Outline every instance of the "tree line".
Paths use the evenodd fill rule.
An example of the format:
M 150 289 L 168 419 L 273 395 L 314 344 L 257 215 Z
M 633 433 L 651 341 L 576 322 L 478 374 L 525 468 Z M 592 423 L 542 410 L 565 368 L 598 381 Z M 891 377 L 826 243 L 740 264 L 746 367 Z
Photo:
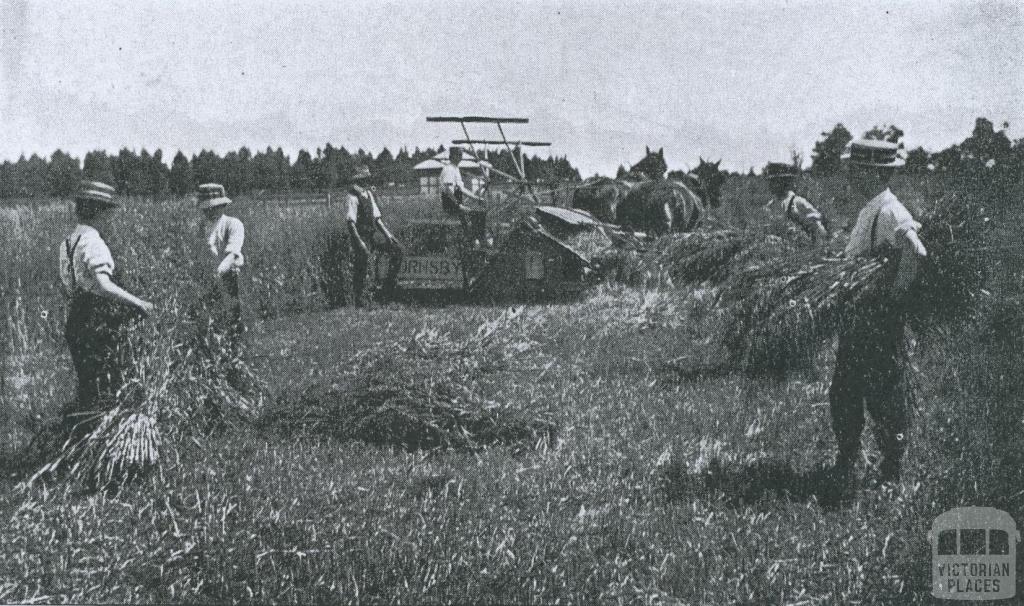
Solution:
M 190 157 L 178 151 L 168 165 L 160 149 L 151 153 L 124 148 L 114 155 L 101 150 L 90 151 L 80 160 L 59 149 L 48 158 L 34 155 L 0 163 L 0 198 L 21 198 L 71 195 L 82 178 L 102 181 L 113 185 L 122 194 L 157 197 L 188 195 L 198 183 L 219 182 L 233 195 L 250 193 L 329 190 L 340 186 L 359 164 L 366 164 L 373 174 L 371 182 L 376 185 L 410 185 L 417 182 L 414 165 L 446 151 L 444 147 L 409 150 L 403 146 L 396 155 L 386 148 L 375 155 L 360 148 L 354 153 L 328 143 L 313 154 L 303 149 L 292 159 L 281 148 L 252 152 L 245 146 L 222 155 L 206 149 Z M 906 151 L 906 171 L 912 173 L 932 172 L 958 174 L 975 169 L 992 169 L 1001 174 L 1020 174 L 1024 169 L 1024 138 L 1012 142 L 1006 134 L 1007 123 L 999 131 L 987 118 L 977 118 L 973 132 L 964 141 L 937 152 L 930 152 L 921 147 Z M 841 153 L 854 136 L 841 122 L 820 137 L 813 147 L 809 172 L 819 175 L 833 174 L 841 169 Z M 580 180 L 579 172 L 566 157 L 540 158 L 533 155 L 524 161 L 527 179 L 549 183 Z M 894 125 L 873 126 L 864 136 L 902 144 L 903 130 Z M 498 170 L 517 175 L 512 153 L 503 149 L 490 154 L 489 160 Z M 793 163 L 801 167 L 803 159 L 794 153 Z
M 153 197 L 189 195 L 199 183 L 214 182 L 223 184 L 230 195 L 258 192 L 277 193 L 295 191 L 331 190 L 342 185 L 360 163 L 368 166 L 373 174 L 371 182 L 376 185 L 410 185 L 419 181 L 413 166 L 446 151 L 445 147 L 408 150 L 403 147 L 395 155 L 386 147 L 377 155 L 359 148 L 355 153 L 328 143 L 313 154 L 302 148 L 293 160 L 279 147 L 253 153 L 245 146 L 222 155 L 204 149 L 190 158 L 179 150 L 168 163 L 159 149 L 151 153 L 144 148 L 139 152 L 124 147 L 115 155 L 102 150 L 88 151 L 81 160 L 59 149 L 47 159 L 36 154 L 0 164 L 0 198 L 65 197 L 72 195 L 81 179 L 97 180 L 113 185 L 121 194 Z M 548 182 L 580 180 L 579 171 L 564 157 L 543 158 L 528 155 L 523 161 L 527 179 Z M 498 170 L 517 175 L 513 156 L 508 149 L 489 153 L 488 160 Z

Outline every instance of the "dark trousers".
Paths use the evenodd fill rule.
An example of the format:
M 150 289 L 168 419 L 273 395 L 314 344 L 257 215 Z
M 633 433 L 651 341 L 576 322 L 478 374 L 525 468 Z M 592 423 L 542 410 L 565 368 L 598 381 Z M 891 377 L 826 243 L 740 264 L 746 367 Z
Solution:
M 486 237 L 486 211 L 468 209 L 463 203 L 463 192 L 457 189 L 453 195 L 446 190 L 441 190 L 441 204 L 444 211 L 451 215 L 457 215 L 460 221 L 465 241 L 469 243 L 475 239 L 483 241 Z
M 456 189 L 453 194 L 446 189 L 441 189 L 441 200 L 442 210 L 448 213 L 453 214 L 460 213 L 463 200 L 463 191 Z
M 896 479 L 899 475 L 901 459 L 906 447 L 907 417 L 906 389 L 904 382 L 906 360 L 904 320 L 889 313 L 872 314 L 866 319 L 858 320 L 840 334 L 834 374 L 829 394 L 833 430 L 838 444 L 836 466 L 840 473 L 847 475 L 853 470 L 865 422 L 865 410 L 874 421 L 882 456 L 881 471 L 883 479 Z
M 352 289 L 355 305 L 360 306 L 367 302 L 372 298 L 375 287 L 373 260 L 375 254 L 389 254 L 388 271 L 383 282 L 384 296 L 393 296 L 397 287 L 397 278 L 402 260 L 402 251 L 394 248 L 389 244 L 380 245 L 376 243 L 372 233 L 360 235 L 367 248 L 366 254 L 357 246 L 351 244 L 352 256 Z
M 242 315 L 242 307 L 239 284 L 239 272 L 231 272 L 220 277 L 217 286 L 217 300 L 213 315 L 213 331 L 235 358 L 240 354 L 243 336 L 246 330 Z
M 246 329 L 243 319 L 238 272 L 230 272 L 222 276 L 214 277 L 214 282 L 208 285 L 200 300 L 200 308 L 197 319 L 200 348 L 212 362 L 226 365 L 228 383 L 240 389 L 239 373 L 236 362 L 241 359 L 242 353 L 243 339 Z
M 77 379 L 76 401 L 63 410 L 63 423 L 65 431 L 81 438 L 96 426 L 101 414 L 115 405 L 115 396 L 125 382 L 126 362 L 126 344 L 122 328 L 127 322 L 128 314 L 118 314 L 114 304 L 96 295 L 84 292 L 75 294 L 70 302 L 65 330 L 65 338 L 68 345 Z

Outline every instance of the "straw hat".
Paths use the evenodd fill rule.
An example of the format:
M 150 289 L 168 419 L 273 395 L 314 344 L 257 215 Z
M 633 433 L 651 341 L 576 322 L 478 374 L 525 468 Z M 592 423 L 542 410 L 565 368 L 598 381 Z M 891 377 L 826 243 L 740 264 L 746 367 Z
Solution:
M 349 178 L 350 181 L 356 181 L 363 180 L 367 179 L 371 177 L 371 173 L 369 169 L 366 165 L 361 164 L 356 167 L 353 173 Z
M 798 175 L 796 169 L 793 165 L 779 162 L 769 162 L 765 167 L 762 174 L 766 179 L 794 178 Z
M 202 210 L 231 204 L 232 200 L 226 196 L 225 190 L 222 185 L 214 183 L 206 183 L 198 186 L 196 195 L 197 203 L 197 207 Z
M 84 180 L 80 182 L 79 187 L 75 195 L 75 200 L 95 203 L 102 206 L 111 207 L 120 206 L 113 198 L 116 190 L 111 186 L 101 182 Z
M 897 144 L 880 140 L 860 139 L 852 142 L 842 157 L 845 160 L 849 160 L 851 164 L 869 167 L 886 167 L 897 168 L 905 165 L 905 160 L 901 155 L 901 150 Z

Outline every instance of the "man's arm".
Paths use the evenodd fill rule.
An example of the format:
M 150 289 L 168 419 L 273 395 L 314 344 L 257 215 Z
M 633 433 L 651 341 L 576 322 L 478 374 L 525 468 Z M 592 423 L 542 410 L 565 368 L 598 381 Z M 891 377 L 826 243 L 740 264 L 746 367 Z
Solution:
M 896 293 L 905 293 L 914 281 L 917 275 L 921 263 L 928 253 L 915 231 L 911 229 L 906 231 L 899 240 L 901 250 L 900 261 L 894 285 Z
M 391 246 L 398 249 L 401 249 L 401 245 L 395 236 L 389 230 L 381 217 L 376 217 L 375 224 L 377 228 L 384 236 Z
M 217 270 L 218 276 L 223 276 L 238 269 L 238 260 L 241 259 L 241 254 L 234 252 L 227 252 L 224 258 L 218 266 Z
M 473 200 L 478 201 L 482 201 L 482 199 L 464 185 L 459 186 L 463 193 L 463 197 L 468 197 Z
M 229 226 L 226 239 L 225 252 L 225 256 L 220 263 L 217 269 L 218 276 L 223 276 L 229 272 L 238 269 L 243 258 L 241 251 L 244 243 L 244 225 L 239 221 L 233 221 Z
M 828 241 L 828 234 L 820 218 L 813 221 L 813 228 L 812 237 L 817 244 L 827 245 Z
M 348 220 L 347 225 L 350 236 L 357 249 L 361 251 L 364 254 L 368 254 L 368 247 L 361 237 L 356 226 L 356 222 L 352 220 Z
M 368 254 L 368 248 L 366 244 L 363 240 L 356 227 L 358 216 L 358 199 L 353 193 L 349 192 L 346 197 L 346 206 L 345 219 L 347 228 L 352 242 L 355 247 L 364 254 Z
M 824 245 L 828 243 L 828 237 L 826 229 L 824 227 L 822 216 L 820 212 L 804 198 L 796 197 L 793 201 L 793 209 L 802 224 L 803 227 L 816 243 Z
M 145 314 L 149 313 L 154 309 L 154 305 L 133 295 L 114 283 L 109 274 L 99 272 L 96 276 L 96 281 L 102 295 L 110 299 L 118 301 L 136 307 Z
M 454 174 L 458 169 L 452 171 L 450 167 L 446 167 L 446 171 L 453 172 L 451 177 L 445 177 L 447 179 L 443 184 L 450 194 L 454 194 L 456 190 L 461 191 L 464 197 L 468 197 L 473 200 L 480 201 L 480 197 L 476 195 L 473 191 L 466 187 L 460 172 L 455 177 Z M 468 210 L 467 208 L 463 208 L 463 210 Z

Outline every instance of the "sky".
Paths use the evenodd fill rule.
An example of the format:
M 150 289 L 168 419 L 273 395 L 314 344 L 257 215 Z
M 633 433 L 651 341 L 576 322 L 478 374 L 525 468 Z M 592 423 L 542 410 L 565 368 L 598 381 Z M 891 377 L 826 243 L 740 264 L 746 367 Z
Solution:
M 331 145 L 372 150 L 434 146 L 462 136 L 456 126 L 425 122 L 427 115 L 493 115 L 529 117 L 530 124 L 508 126 L 509 136 L 552 141 L 551 153 L 567 156 L 585 175 L 610 173 L 643 157 L 645 147 L 664 148 L 669 168 L 692 168 L 702 156 L 737 171 L 802 152 L 808 163 L 814 141 L 840 121 L 857 135 L 877 124 L 896 124 L 905 131 L 906 146 L 939 150 L 968 136 L 978 115 L 1009 125 L 1010 138 L 1024 138 L 1024 5 L 1016 2 L 797 2 L 787 1 L 747 2 L 503 1 L 307 2 L 223 1 L 0 0 L 0 160 L 61 149 L 80 156 L 90 149 L 161 148 L 168 161 L 175 151 L 283 148 L 289 153 Z M 470 134 L 489 138 L 496 133 L 479 127 Z

